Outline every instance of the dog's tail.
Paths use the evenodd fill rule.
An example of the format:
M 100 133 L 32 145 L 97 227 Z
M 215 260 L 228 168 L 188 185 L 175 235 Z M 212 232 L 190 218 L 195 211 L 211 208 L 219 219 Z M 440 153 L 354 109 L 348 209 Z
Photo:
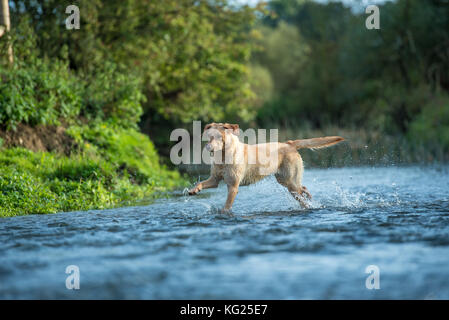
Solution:
M 342 141 L 345 139 L 339 136 L 330 136 L 328 137 L 324 137 L 308 139 L 292 140 L 287 141 L 286 143 L 291 145 L 297 149 L 305 148 L 312 149 L 317 149 L 329 147 Z

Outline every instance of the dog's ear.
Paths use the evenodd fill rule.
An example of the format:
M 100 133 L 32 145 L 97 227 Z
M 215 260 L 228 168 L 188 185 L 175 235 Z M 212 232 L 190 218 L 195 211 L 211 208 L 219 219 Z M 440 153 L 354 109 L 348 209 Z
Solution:
M 225 129 L 231 131 L 231 133 L 238 136 L 240 132 L 239 129 L 239 125 L 237 124 L 233 124 L 225 123 L 223 126 Z
M 215 125 L 215 123 L 209 123 L 211 124 L 207 124 L 204 128 L 204 132 L 205 131 L 209 129 Z

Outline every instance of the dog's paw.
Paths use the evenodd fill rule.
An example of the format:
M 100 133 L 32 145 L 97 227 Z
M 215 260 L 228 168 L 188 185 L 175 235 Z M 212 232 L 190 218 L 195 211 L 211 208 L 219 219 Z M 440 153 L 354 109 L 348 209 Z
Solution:
M 201 190 L 197 187 L 196 187 L 194 188 L 193 188 L 189 190 L 188 189 L 188 194 L 191 195 L 195 195 L 199 193 L 200 191 Z
M 309 200 L 313 199 L 312 198 L 312 195 L 311 194 L 305 186 L 302 186 L 302 188 L 301 195 L 305 197 Z

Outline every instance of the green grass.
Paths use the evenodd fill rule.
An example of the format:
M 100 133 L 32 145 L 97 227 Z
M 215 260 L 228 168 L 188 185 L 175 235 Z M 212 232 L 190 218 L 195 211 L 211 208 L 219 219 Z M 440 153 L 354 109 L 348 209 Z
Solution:
M 176 172 L 159 165 L 157 153 L 151 141 L 144 135 L 132 129 L 111 128 L 103 124 L 93 127 L 72 127 L 69 131 L 77 140 L 78 150 L 69 157 L 47 152 L 33 152 L 22 148 L 0 149 L 0 217 L 6 217 L 30 214 L 43 214 L 70 211 L 110 208 L 130 204 L 140 199 L 154 198 L 173 188 L 185 185 L 187 181 Z

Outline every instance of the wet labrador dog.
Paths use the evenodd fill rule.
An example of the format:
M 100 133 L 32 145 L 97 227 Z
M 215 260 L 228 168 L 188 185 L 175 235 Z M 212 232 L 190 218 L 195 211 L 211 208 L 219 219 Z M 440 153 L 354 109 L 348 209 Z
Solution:
M 317 149 L 328 147 L 345 140 L 341 137 L 334 136 L 297 140 L 291 140 L 284 143 L 274 142 L 249 145 L 239 141 L 240 130 L 238 124 L 220 123 L 212 123 L 206 125 L 204 129 L 204 135 L 208 140 L 206 147 L 207 151 L 211 152 L 212 159 L 211 174 L 207 180 L 199 182 L 196 186 L 188 191 L 189 195 L 194 195 L 207 188 L 216 188 L 221 180 L 227 184 L 228 193 L 226 202 L 222 211 L 226 212 L 230 210 L 237 194 L 239 186 L 252 184 L 266 177 L 274 174 L 278 182 L 289 190 L 292 195 L 303 207 L 307 207 L 305 200 L 312 197 L 306 187 L 302 185 L 303 161 L 297 150 L 302 148 Z

